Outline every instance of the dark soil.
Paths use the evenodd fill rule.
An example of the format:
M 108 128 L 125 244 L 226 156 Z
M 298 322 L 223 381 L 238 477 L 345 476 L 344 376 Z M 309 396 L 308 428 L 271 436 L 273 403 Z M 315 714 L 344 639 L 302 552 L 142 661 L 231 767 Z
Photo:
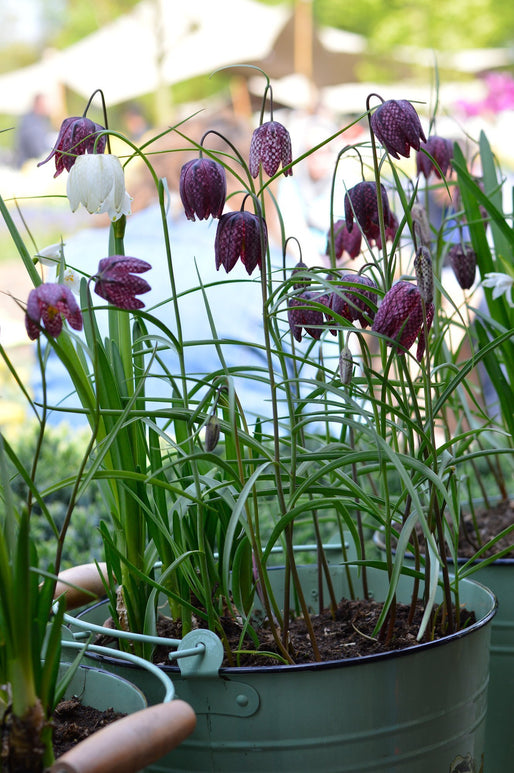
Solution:
M 319 660 L 326 661 L 359 657 L 412 647 L 420 643 L 416 639 L 423 613 L 423 605 L 418 600 L 411 620 L 409 605 L 400 604 L 396 606 L 395 622 L 390 631 L 386 628 L 380 636 L 373 635 L 383 604 L 372 600 L 352 600 L 344 599 L 338 603 L 334 616 L 328 608 L 320 614 L 311 616 L 312 625 L 319 650 Z M 278 655 L 279 649 L 266 622 L 255 630 L 258 639 L 257 643 L 248 634 L 241 642 L 241 627 L 234 618 L 227 617 L 222 620 L 226 640 L 233 655 L 232 663 L 226 656 L 222 666 L 268 666 L 285 663 Z M 316 660 L 304 618 L 294 618 L 289 624 L 289 651 L 296 665 L 310 663 Z M 158 623 L 158 635 L 168 638 L 182 638 L 181 622 L 176 622 L 167 617 L 160 617 Z M 436 640 L 448 634 L 448 628 L 437 613 L 423 641 Z M 156 648 L 153 661 L 158 665 L 169 664 L 168 647 L 161 646 Z M 461 610 L 460 629 L 475 622 L 474 613 Z M 102 643 L 116 646 L 113 639 L 103 638 Z M 202 627 L 203 621 L 198 620 L 198 627 Z
M 102 711 L 82 704 L 78 698 L 71 698 L 60 702 L 55 711 L 53 721 L 54 728 L 53 733 L 53 739 L 54 753 L 56 758 L 98 730 L 124 716 L 123 713 L 115 712 L 112 708 Z
M 510 528 L 513 530 L 496 542 L 492 549 L 486 551 L 481 555 L 480 559 L 496 555 L 501 551 L 511 548 L 502 558 L 514 558 L 514 500 L 505 499 L 489 507 L 478 507 L 474 513 L 464 513 L 461 518 L 458 548 L 459 557 L 465 559 L 473 558 L 480 548 L 506 529 Z M 419 529 L 417 532 L 420 549 L 423 553 L 424 540 L 423 535 Z
M 506 499 L 493 506 L 488 508 L 483 507 L 478 509 L 474 515 L 468 513 L 463 516 L 461 532 L 459 542 L 459 556 L 466 558 L 472 557 L 476 553 L 480 546 L 485 544 L 508 527 L 514 527 L 514 500 Z M 514 530 L 496 543 L 493 550 L 486 553 L 484 557 L 495 554 L 504 549 L 511 548 L 510 552 L 505 557 L 514 558 Z
M 342 599 L 338 605 L 334 615 L 328 610 L 311 618 L 321 661 L 359 657 L 402 649 L 420 644 L 416 638 L 423 613 L 423 606 L 419 601 L 412 616 L 408 605 L 396 605 L 394 626 L 375 637 L 374 630 L 383 605 L 377 602 Z M 269 627 L 265 624 L 256 629 L 257 642 L 248 635 L 241 642 L 241 627 L 235 619 L 227 616 L 222 622 L 228 646 L 234 655 L 231 663 L 226 657 L 222 666 L 266 666 L 284 662 L 278 655 L 279 651 Z M 507 528 L 514 525 L 514 500 L 506 500 L 490 508 L 477 509 L 474 515 L 466 514 L 462 519 L 459 554 L 464 558 L 474 555 L 480 546 Z M 298 618 L 291 621 L 289 627 L 289 651 L 296 664 L 310 663 L 315 660 L 305 620 Z M 158 634 L 167 638 L 182 638 L 181 623 L 162 616 L 158 622 Z M 448 634 L 448 627 L 435 610 L 437 615 L 427 629 L 427 633 L 423 641 L 436 640 Z M 498 542 L 491 554 L 496 554 L 501 550 L 512 547 L 510 556 L 514 558 L 514 530 Z M 157 647 L 154 654 L 154 662 L 158 664 L 170 663 L 166 647 Z M 459 627 L 463 628 L 473 623 L 475 619 L 473 612 L 461 610 Z M 103 637 L 102 643 L 116 647 L 116 640 Z M 205 623 L 199 618 L 195 624 L 201 628 Z M 480 532 L 477 539 L 476 524 Z M 420 539 L 421 552 L 423 547 Z

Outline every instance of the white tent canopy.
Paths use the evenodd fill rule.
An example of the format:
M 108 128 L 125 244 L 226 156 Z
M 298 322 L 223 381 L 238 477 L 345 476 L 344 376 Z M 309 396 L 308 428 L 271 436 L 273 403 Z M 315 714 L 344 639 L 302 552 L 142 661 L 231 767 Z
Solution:
M 93 91 L 101 87 L 108 103 L 112 105 L 155 91 L 162 85 L 171 85 L 199 75 L 208 74 L 219 68 L 261 59 L 270 50 L 277 35 L 291 14 L 288 5 L 268 6 L 249 0 L 195 0 L 186 4 L 175 0 L 143 0 L 133 10 L 66 49 L 54 52 L 38 64 L 0 76 L 0 111 L 13 114 L 25 112 L 36 92 L 42 92 L 50 96 L 65 85 L 87 99 Z

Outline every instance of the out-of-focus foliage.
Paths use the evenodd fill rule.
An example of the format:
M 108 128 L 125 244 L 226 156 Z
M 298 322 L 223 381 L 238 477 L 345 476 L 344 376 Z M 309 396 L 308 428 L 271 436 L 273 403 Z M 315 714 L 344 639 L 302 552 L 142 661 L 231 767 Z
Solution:
M 389 50 L 400 45 L 416 46 L 450 51 L 460 49 L 507 45 L 512 42 L 514 34 L 514 5 L 500 0 L 424 0 L 361 0 L 351 3 L 346 0 L 313 0 L 314 16 L 318 22 L 365 35 L 376 50 Z
M 52 39 L 51 43 L 59 48 L 65 47 L 74 43 L 125 13 L 128 13 L 140 0 L 89 0 L 85 2 L 81 0 L 66 0 L 66 9 L 63 24 Z M 152 0 L 156 2 L 163 0 Z

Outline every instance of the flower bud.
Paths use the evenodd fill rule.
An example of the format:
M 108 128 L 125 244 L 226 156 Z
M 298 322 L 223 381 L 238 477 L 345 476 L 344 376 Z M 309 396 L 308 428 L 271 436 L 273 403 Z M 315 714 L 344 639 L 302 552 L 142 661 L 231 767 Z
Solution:
M 455 275 L 459 284 L 462 289 L 470 289 L 475 280 L 477 260 L 476 255 L 470 244 L 460 245 L 462 244 L 455 244 L 450 249 L 448 253 L 449 261 Z
M 209 452 L 213 451 L 217 446 L 220 435 L 220 426 L 217 418 L 215 414 L 211 414 L 205 428 L 205 450 Z
M 426 210 L 421 204 L 412 204 L 411 213 L 414 234 L 417 243 L 429 247 L 431 240 L 431 234 L 430 227 Z
M 306 276 L 302 276 L 295 279 L 294 284 L 294 289 L 299 290 L 308 286 L 311 282 L 310 277 Z M 292 271 L 292 277 L 299 273 L 307 272 L 308 268 L 306 264 L 301 259 L 295 266 Z
M 353 372 L 353 359 L 352 354 L 348 346 L 346 344 L 340 354 L 339 361 L 339 372 L 341 383 L 347 385 L 351 383 Z
M 420 295 L 426 303 L 431 303 L 433 299 L 434 287 L 433 272 L 431 255 L 427 247 L 421 246 L 418 250 L 414 259 L 414 267 L 417 281 L 417 285 Z

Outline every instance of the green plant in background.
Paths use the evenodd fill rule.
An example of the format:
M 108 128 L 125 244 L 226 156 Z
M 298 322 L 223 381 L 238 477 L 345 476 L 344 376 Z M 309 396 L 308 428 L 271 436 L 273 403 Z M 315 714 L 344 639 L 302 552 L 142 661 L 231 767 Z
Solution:
M 76 467 L 76 475 L 66 482 L 59 482 L 54 468 L 51 483 L 46 490 L 36 483 L 39 462 L 42 457 L 45 438 L 46 409 L 38 413 L 23 385 L 18 383 L 35 412 L 37 428 L 29 460 L 23 461 L 4 437 L 0 436 L 0 726 L 1 747 L 0 766 L 1 771 L 33 771 L 39 773 L 53 762 L 52 714 L 64 691 L 74 669 L 70 669 L 65 677 L 58 679 L 64 606 L 64 599 L 54 603 L 54 590 L 67 528 L 78 495 L 90 447 L 85 449 Z M 40 561 L 33 522 L 37 509 L 53 535 L 51 545 L 51 560 Z M 60 527 L 52 516 L 52 504 L 45 501 L 46 491 L 53 491 L 67 500 L 66 514 Z M 4 348 L 0 347 L 3 362 L 14 374 L 14 369 Z
M 454 556 L 460 515 L 467 491 L 458 477 L 469 465 L 497 454 L 493 425 L 466 382 L 471 370 L 508 340 L 504 332 L 460 360 L 446 340 L 454 327 L 466 331 L 466 320 L 447 312 L 441 299 L 452 302 L 440 281 L 444 249 L 440 235 L 426 235 L 418 200 L 419 180 L 404 185 L 397 162 L 413 149 L 427 157 L 443 176 L 444 158 L 425 135 L 414 107 L 406 100 L 390 100 L 365 110 L 370 122 L 369 177 L 346 191 L 344 228 L 329 226 L 331 268 L 307 268 L 302 260 L 289 263 L 293 238 L 286 234 L 271 184 L 328 142 L 344 139 L 346 127 L 295 159 L 286 127 L 274 119 L 271 87 L 267 80 L 259 124 L 252 137 L 248 162 L 226 137 L 225 151 L 210 150 L 207 131 L 198 144 L 187 136 L 187 121 L 173 129 L 199 157 L 183 165 L 179 191 L 188 219 L 217 219 L 212 255 L 217 269 L 230 273 L 240 259 L 249 279 L 220 278 L 237 293 L 240 281 L 256 282 L 261 291 L 262 329 L 246 350 L 261 354 L 261 365 L 227 364 L 200 266 L 197 283 L 184 293 L 204 305 L 219 366 L 213 372 L 187 373 L 186 350 L 197 343 L 183 326 L 166 207 L 167 187 L 151 166 L 151 140 L 139 149 L 119 134 L 93 124 L 84 116 L 64 123 L 54 152 L 57 172 L 68 170 L 67 190 L 71 206 L 109 214 L 112 221 L 110 245 L 95 274 L 81 278 L 80 310 L 66 284 L 65 254 L 60 258 L 56 283 L 44 283 L 2 201 L 2 213 L 34 286 L 25 314 L 29 336 L 38 340 L 43 385 L 50 347 L 65 365 L 88 421 L 94 450 L 82 472 L 77 494 L 99 484 L 108 514 L 100 525 L 107 563 L 119 585 L 108 589 L 111 613 L 118 627 L 152 634 L 156 632 L 158 594 L 165 593 L 172 616 L 186 632 L 198 624 L 209 626 L 223 639 L 229 663 L 237 663 L 239 650 L 259 645 L 252 614 L 257 598 L 265 611 L 280 660 L 294 663 L 288 632 L 290 614 L 300 610 L 306 621 L 314 659 L 321 657 L 298 575 L 297 543 L 313 542 L 319 567 L 320 599 L 333 609 L 337 606 L 324 541 L 349 531 L 357 548 L 363 586 L 354 593 L 367 597 L 368 529 L 382 527 L 386 536 L 389 591 L 375 634 L 388 641 L 394 634 L 395 592 L 407 544 L 420 528 L 428 546 L 425 561 L 418 556 L 416 574 L 425 612 L 418 638 L 432 635 L 436 586 L 443 584 L 445 602 L 442 617 L 448 632 L 460 628 L 458 579 L 449 573 L 448 554 Z M 130 208 L 120 160 L 109 153 L 108 136 L 128 142 L 128 162 L 141 158 L 156 185 L 168 271 L 169 303 L 147 310 L 139 296 L 150 288 L 142 274 L 151 269 L 148 260 L 124 255 L 124 235 Z M 242 404 L 236 378 L 256 379 L 266 390 L 269 414 L 249 419 L 256 407 Z M 359 269 L 337 266 L 338 238 L 354 238 L 357 231 L 365 260 Z M 286 594 L 278 600 L 271 590 L 268 569 L 279 546 L 286 565 Z M 240 646 L 233 652 L 225 638 L 223 620 L 228 616 L 242 625 Z M 280 256 L 270 247 L 267 223 L 275 211 L 282 233 Z M 241 206 L 225 212 L 228 179 L 236 180 Z M 166 386 L 167 398 L 154 397 L 154 380 Z M 109 306 L 93 305 L 91 287 Z M 353 148 L 346 146 L 339 156 L 338 169 Z M 107 333 L 98 320 L 107 311 Z M 76 331 L 62 325 L 62 314 Z M 139 650 L 150 658 L 151 646 Z M 55 486 L 72 485 L 71 477 Z
M 45 429 L 45 441 L 41 448 L 36 475 L 36 484 L 41 496 L 52 516 L 52 523 L 48 520 L 36 501 L 33 506 L 31 517 L 31 536 L 38 548 L 39 567 L 47 570 L 55 556 L 55 526 L 60 531 L 64 522 L 73 483 L 65 488 L 58 485 L 56 470 L 78 470 L 88 443 L 88 432 L 84 429 L 71 428 L 65 421 L 56 426 L 48 424 Z M 105 506 L 98 483 L 92 481 L 83 494 L 76 502 L 64 545 L 61 560 L 61 570 L 82 563 L 86 554 L 92 561 L 101 560 L 103 553 L 99 529 L 100 520 L 106 518 Z M 18 432 L 10 441 L 14 453 L 24 470 L 30 470 L 37 446 L 39 429 L 35 423 L 25 428 L 22 436 Z M 20 476 L 14 475 L 14 470 L 10 468 L 12 483 L 12 496 L 19 510 L 27 495 L 27 485 Z M 3 513 L 3 502 L 0 507 Z
M 512 222 L 512 213 L 506 214 L 504 210 L 504 194 L 511 200 L 510 191 L 506 189 L 507 182 L 503 178 L 486 136 L 482 132 L 479 142 L 479 163 L 481 168 L 479 180 L 471 171 L 460 149 L 456 148 L 455 166 L 457 171 L 463 211 L 469 230 L 469 240 L 474 252 L 481 275 L 487 311 L 479 308 L 474 326 L 480 347 L 485 347 L 490 341 L 498 341 L 498 345 L 483 361 L 493 386 L 502 423 L 508 432 L 507 441 L 511 445 L 514 432 L 514 414 L 513 410 L 514 388 L 514 315 L 512 298 L 514 246 L 514 234 Z M 492 239 L 487 239 L 489 230 Z

